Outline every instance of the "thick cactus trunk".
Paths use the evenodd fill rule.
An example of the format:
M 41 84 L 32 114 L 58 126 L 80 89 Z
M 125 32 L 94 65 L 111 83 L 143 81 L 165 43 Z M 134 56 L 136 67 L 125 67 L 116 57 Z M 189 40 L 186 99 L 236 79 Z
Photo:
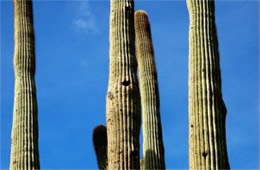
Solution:
M 96 154 L 98 163 L 99 169 L 107 169 L 107 128 L 105 126 L 101 125 L 94 127 L 93 136 L 93 141 Z
M 137 77 L 136 73 L 137 69 L 137 64 L 135 56 L 135 43 L 134 20 L 134 4 L 133 0 L 111 0 L 110 19 L 110 58 L 109 81 L 107 96 L 107 108 L 106 115 L 108 139 L 108 169 L 139 169 L 140 164 L 139 155 L 139 140 L 141 115 L 140 112 L 140 100 Z
M 145 11 L 140 10 L 135 13 L 135 27 L 136 39 L 137 51 L 138 65 L 140 86 L 142 113 L 143 137 L 143 153 L 144 157 L 143 162 L 143 169 L 165 169 L 164 150 L 162 132 L 161 122 L 160 115 L 160 109 L 159 96 L 157 75 L 152 42 L 150 27 L 148 16 Z
M 38 139 L 38 132 L 37 109 L 36 89 L 35 84 L 34 78 L 35 72 L 35 56 L 34 37 L 33 20 L 32 5 L 32 1 L 28 0 L 14 0 L 14 10 L 15 32 L 15 44 L 14 59 L 15 81 L 15 92 L 13 117 L 12 136 L 11 152 L 10 169 L 39 169 L 40 165 L 39 164 Z
M 218 43 L 215 23 L 214 4 L 214 0 L 187 0 L 187 4 L 190 16 L 189 50 L 189 163 L 190 169 L 229 169 L 226 141 L 225 126 L 226 108 L 222 98 L 221 85 L 220 65 L 219 60 Z

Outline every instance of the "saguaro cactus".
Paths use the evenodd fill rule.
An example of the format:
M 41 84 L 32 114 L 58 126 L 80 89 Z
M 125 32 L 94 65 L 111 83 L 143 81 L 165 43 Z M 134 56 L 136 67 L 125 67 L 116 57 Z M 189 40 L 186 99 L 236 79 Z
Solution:
M 33 23 L 32 0 L 14 0 L 15 42 L 14 59 L 15 81 L 15 90 L 13 118 L 11 152 L 10 169 L 39 169 L 40 165 L 39 163 L 38 140 L 38 132 L 37 109 L 36 89 L 35 84 L 34 78 L 35 72 L 35 57 L 34 34 Z
M 143 10 L 135 11 L 135 29 L 137 50 L 137 54 L 139 75 L 140 86 L 141 100 L 142 109 L 143 141 L 143 156 L 144 154 L 143 163 L 143 169 L 165 169 L 164 150 L 162 132 L 161 122 L 160 115 L 160 109 L 159 96 L 157 74 L 156 67 L 154 58 L 154 54 L 151 35 L 150 26 L 147 13 Z
M 190 169 L 230 169 L 229 165 L 227 152 L 225 128 L 226 108 L 222 98 L 221 85 L 221 79 L 219 58 L 217 34 L 215 23 L 214 4 L 214 0 L 187 0 L 187 4 L 190 16 L 189 41 L 189 163 Z
M 98 163 L 99 169 L 106 169 L 107 167 L 107 129 L 106 127 L 102 125 L 99 125 L 95 127 L 93 131 L 93 141 L 96 154 Z
M 139 141 L 141 114 L 140 113 L 140 100 L 137 76 L 136 74 L 137 68 L 137 63 L 135 55 L 135 43 L 134 20 L 134 4 L 133 0 L 110 0 L 110 57 L 109 78 L 109 82 L 107 96 L 107 105 L 106 116 L 108 140 L 108 169 L 139 169 L 140 164 L 139 155 Z

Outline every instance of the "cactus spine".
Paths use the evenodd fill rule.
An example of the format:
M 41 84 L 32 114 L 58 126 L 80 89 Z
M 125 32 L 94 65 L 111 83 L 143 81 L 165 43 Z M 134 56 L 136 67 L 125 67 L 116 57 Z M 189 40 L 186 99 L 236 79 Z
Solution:
M 159 95 L 157 75 L 156 67 L 154 58 L 154 54 L 151 35 L 150 26 L 148 16 L 146 12 L 142 10 L 135 11 L 135 29 L 136 37 L 137 53 L 139 76 L 141 97 L 143 130 L 143 152 L 144 156 L 143 163 L 143 169 L 165 169 L 164 150 L 162 132 L 161 122 L 160 117 L 160 110 Z
M 107 167 L 107 131 L 106 127 L 102 125 L 99 125 L 95 127 L 93 131 L 93 141 L 96 154 L 98 163 L 99 169 L 106 169 Z
M 189 163 L 190 169 L 230 169 L 229 165 L 227 152 L 225 128 L 226 108 L 222 98 L 221 85 L 221 79 L 219 57 L 217 35 L 215 21 L 214 0 L 187 0 L 187 4 L 190 17 L 189 40 Z
M 15 90 L 13 118 L 12 135 L 11 152 L 10 169 L 39 169 L 40 167 L 39 161 L 38 140 L 38 132 L 37 107 L 36 90 L 34 77 L 35 73 L 35 53 L 33 19 L 32 4 L 32 0 L 14 0 L 15 41 L 14 60 L 15 82 Z
M 109 82 L 107 94 L 107 102 L 106 117 L 108 141 L 108 169 L 139 169 L 140 164 L 139 155 L 139 140 L 141 116 L 140 111 L 140 100 L 137 76 L 136 74 L 137 68 L 137 62 L 135 56 L 135 43 L 134 20 L 134 4 L 133 0 L 110 0 L 110 57 L 109 78 Z

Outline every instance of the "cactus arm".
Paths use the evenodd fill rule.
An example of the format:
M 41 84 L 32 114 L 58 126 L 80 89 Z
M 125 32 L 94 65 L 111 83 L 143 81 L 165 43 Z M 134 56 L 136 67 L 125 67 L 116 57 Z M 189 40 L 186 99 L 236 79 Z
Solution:
M 10 169 L 39 169 L 40 167 L 39 161 L 38 140 L 38 136 L 37 103 L 35 82 L 34 78 L 35 72 L 35 54 L 34 35 L 33 20 L 32 5 L 32 1 L 28 0 L 14 0 L 15 41 L 14 60 L 15 82 L 13 120 L 11 140 L 12 140 L 11 146 L 11 150 Z
M 140 111 L 140 100 L 137 76 L 136 74 L 137 68 L 137 64 L 135 54 L 135 44 L 134 21 L 134 4 L 133 0 L 110 0 L 110 53 L 109 80 L 106 103 L 106 117 L 108 141 L 108 169 L 139 169 L 140 164 L 139 155 L 139 140 L 141 116 Z
M 221 79 L 219 57 L 217 35 L 215 21 L 214 1 L 210 0 L 187 0 L 187 5 L 190 17 L 189 40 L 189 163 L 190 169 L 230 169 L 229 165 L 227 153 L 225 127 L 226 109 L 222 98 L 221 85 Z
M 154 54 L 151 34 L 149 21 L 148 16 L 146 12 L 142 10 L 135 11 L 135 27 L 136 39 L 137 53 L 140 87 L 141 98 L 142 112 L 143 138 L 143 148 L 144 160 L 143 158 L 144 169 L 165 169 L 164 150 L 161 122 L 160 115 L 160 110 L 159 95 L 157 75 L 156 66 L 154 58 Z
M 140 159 L 140 170 L 144 170 L 144 163 L 143 159 Z
M 94 148 L 96 153 L 99 169 L 107 169 L 107 131 L 106 127 L 102 125 L 99 125 L 95 127 L 93 131 L 93 140 Z

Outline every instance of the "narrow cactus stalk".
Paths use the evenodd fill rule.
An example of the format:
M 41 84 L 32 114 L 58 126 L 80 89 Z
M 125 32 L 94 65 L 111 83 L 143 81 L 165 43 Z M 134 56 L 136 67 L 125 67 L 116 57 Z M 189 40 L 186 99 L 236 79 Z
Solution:
M 140 170 L 144 170 L 144 162 L 142 158 L 140 161 Z
M 12 130 L 11 156 L 10 165 L 10 169 L 39 169 L 40 167 L 39 161 L 38 140 L 38 136 L 37 103 L 35 82 L 34 78 L 35 72 L 35 56 L 34 33 L 33 23 L 32 0 L 14 0 L 15 41 L 14 60 L 15 82 L 13 121 Z
M 93 131 L 93 142 L 97 158 L 99 169 L 107 169 L 107 129 L 106 127 L 102 125 L 99 125 L 95 127 Z
M 189 40 L 189 165 L 190 169 L 230 169 L 229 165 L 227 152 L 225 128 L 226 108 L 222 98 L 221 85 L 221 78 L 219 57 L 218 44 L 215 20 L 214 0 L 187 0 L 187 4 L 190 17 Z
M 140 98 L 136 70 L 137 72 L 137 63 L 135 55 L 135 43 L 134 20 L 134 0 L 110 0 L 110 57 L 109 78 L 109 82 L 107 96 L 107 105 L 106 116 L 108 140 L 108 169 L 140 169 L 139 150 L 139 140 L 141 116 L 140 111 Z
M 139 72 L 140 90 L 141 96 L 142 114 L 143 136 L 143 153 L 144 157 L 143 162 L 143 169 L 165 169 L 164 150 L 161 121 L 160 116 L 160 108 L 159 95 L 157 75 L 156 67 L 152 42 L 150 26 L 148 16 L 146 12 L 142 10 L 135 11 L 135 29 L 137 50 L 138 68 Z

